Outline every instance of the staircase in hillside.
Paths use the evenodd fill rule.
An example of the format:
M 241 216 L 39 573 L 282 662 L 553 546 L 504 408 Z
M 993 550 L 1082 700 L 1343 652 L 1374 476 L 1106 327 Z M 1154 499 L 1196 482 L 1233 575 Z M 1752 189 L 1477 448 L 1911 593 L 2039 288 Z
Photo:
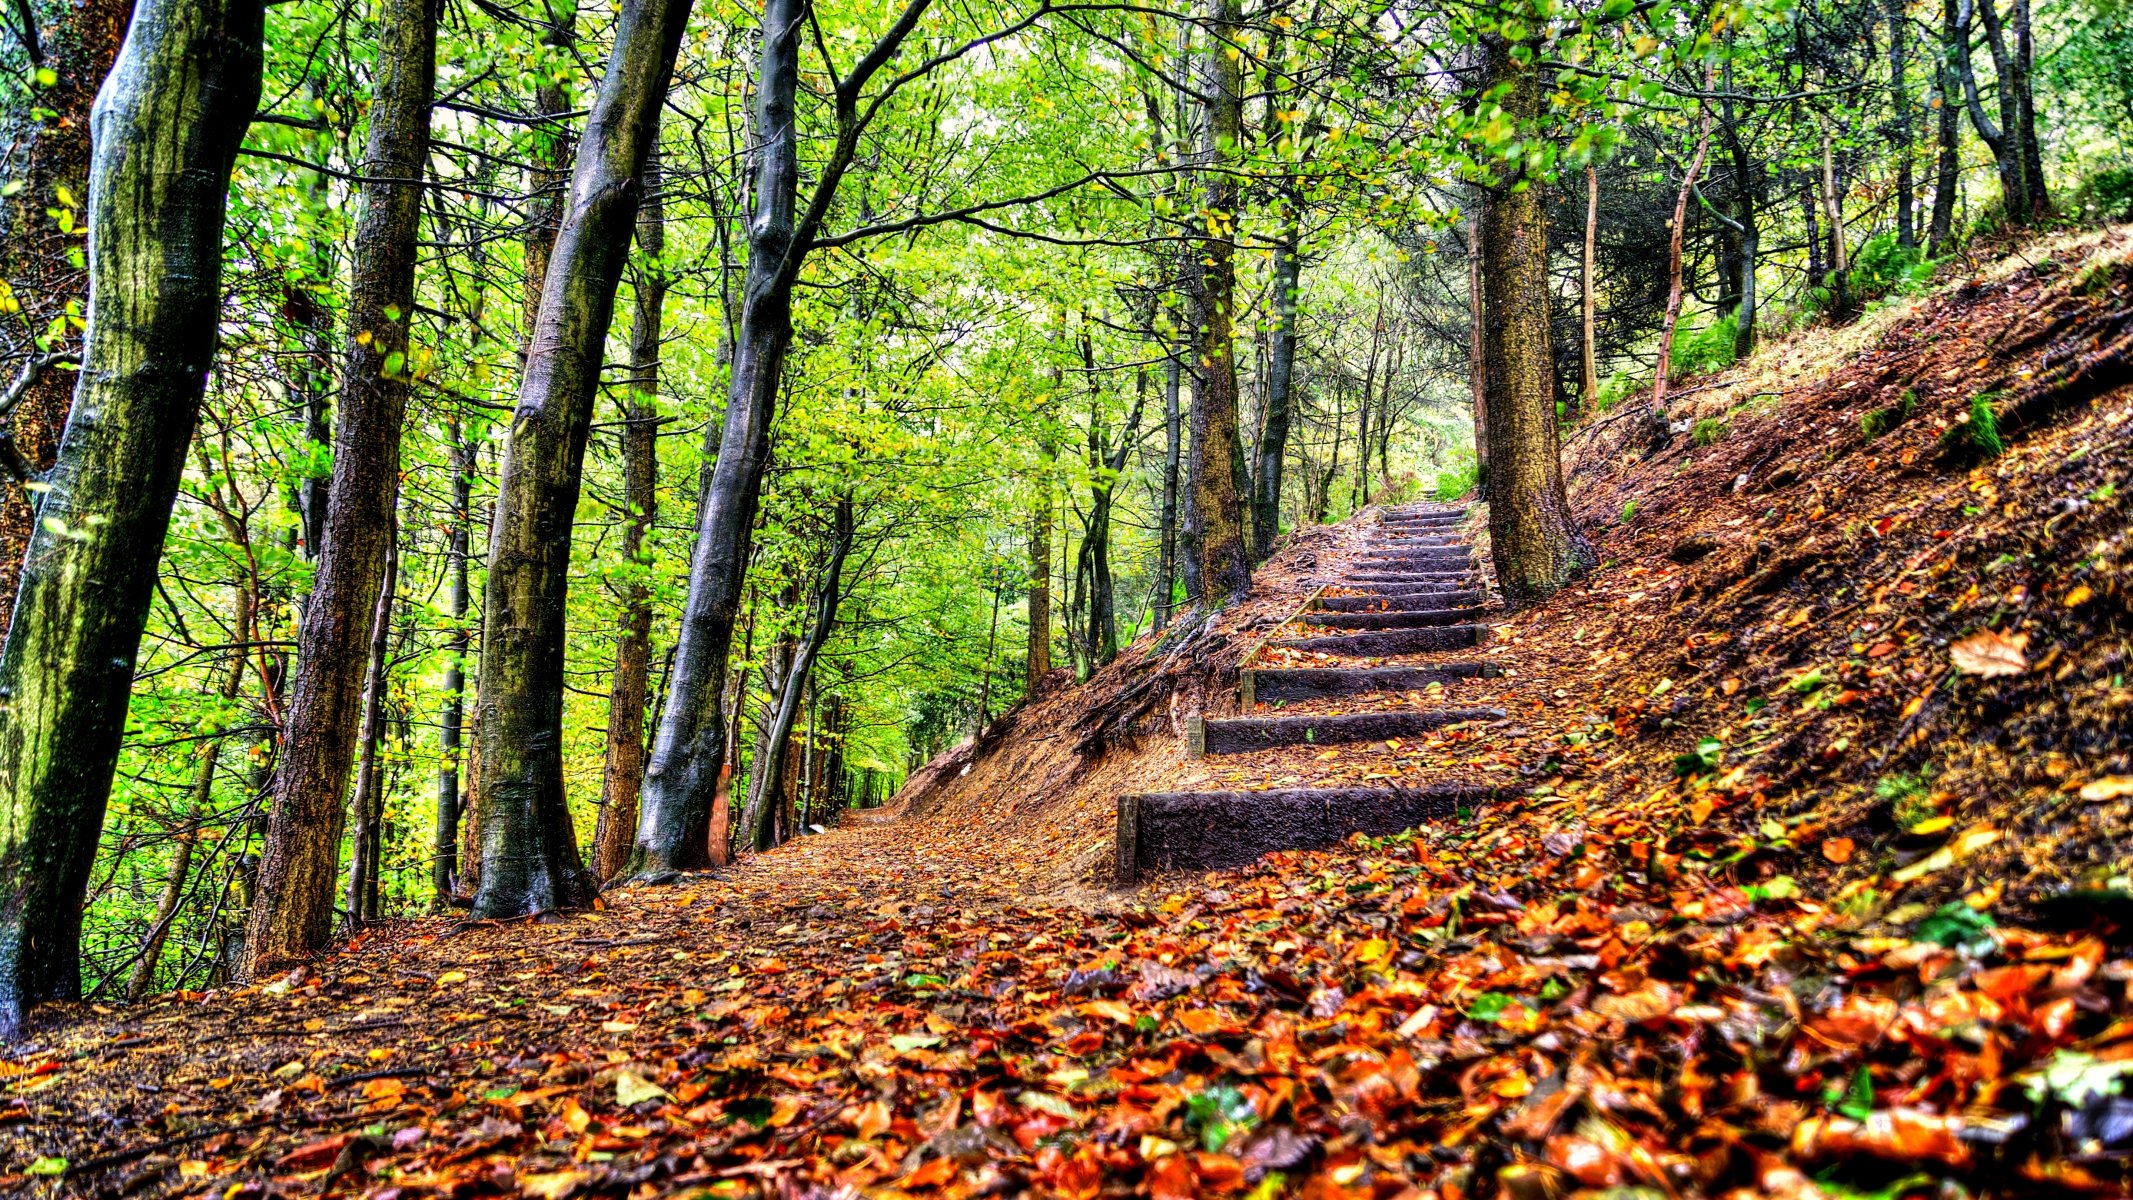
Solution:
M 1195 758 L 1262 755 L 1227 761 L 1228 766 L 1263 766 L 1271 778 L 1294 766 L 1294 748 L 1397 742 L 1459 723 L 1501 719 L 1500 709 L 1438 705 L 1419 699 L 1432 690 L 1496 672 L 1495 667 L 1459 653 L 1486 643 L 1483 590 L 1471 549 L 1461 531 L 1465 510 L 1419 507 L 1383 511 L 1363 550 L 1321 584 L 1300 611 L 1245 657 L 1239 672 L 1240 717 L 1189 720 L 1186 753 Z M 1382 784 L 1131 794 L 1119 797 L 1115 881 L 1125 887 L 1151 871 L 1218 868 L 1245 864 L 1270 851 L 1330 847 L 1355 832 L 1384 835 L 1447 816 L 1492 794 L 1486 786 L 1452 780 L 1413 784 L 1385 779 Z M 1267 665 L 1264 657 L 1334 665 Z M 1387 695 L 1407 698 L 1385 706 Z

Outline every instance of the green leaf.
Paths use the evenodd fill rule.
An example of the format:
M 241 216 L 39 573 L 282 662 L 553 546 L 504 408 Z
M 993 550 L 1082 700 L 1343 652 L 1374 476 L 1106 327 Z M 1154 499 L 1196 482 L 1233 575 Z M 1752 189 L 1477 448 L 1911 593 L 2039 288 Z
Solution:
M 56 1177 L 64 1174 L 69 1166 L 69 1159 L 59 1156 L 41 1156 L 24 1168 L 24 1173 L 31 1176 L 39 1176 Z
M 942 1040 L 939 1036 L 904 1034 L 890 1037 L 889 1042 L 894 1049 L 900 1052 L 905 1052 L 938 1046 Z

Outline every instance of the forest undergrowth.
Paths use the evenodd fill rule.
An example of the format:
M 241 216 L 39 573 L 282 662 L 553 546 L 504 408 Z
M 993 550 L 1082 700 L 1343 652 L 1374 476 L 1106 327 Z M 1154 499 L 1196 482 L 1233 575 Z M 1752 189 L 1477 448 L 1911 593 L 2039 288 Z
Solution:
M 2020 248 L 1845 331 L 1809 330 L 1694 388 L 1702 434 L 1651 447 L 1633 419 L 1595 427 L 1569 446 L 1574 498 L 1604 565 L 1548 603 L 1491 621 L 1498 676 L 1460 683 L 1458 697 L 1511 715 L 1401 743 L 1269 752 L 1241 766 L 1181 756 L 1176 720 L 1225 705 L 1236 662 L 1356 542 L 1358 523 L 1304 531 L 1260 574 L 1250 602 L 1137 645 L 1084 686 L 1064 680 L 911 779 L 895 808 L 668 887 L 610 891 L 601 910 L 530 923 L 387 922 L 316 965 L 249 989 L 186 994 L 131 1008 L 56 1007 L 0 1070 L 0 1187 L 48 1195 L 1008 1196 L 1567 1197 L 2018 1195 L 2125 1190 L 2133 1111 L 2118 1084 L 2133 1068 L 2133 763 L 2127 756 L 2126 498 L 2133 412 L 2133 230 Z M 1441 826 L 1113 892 L 1106 871 L 1111 798 L 1149 786 L 1291 786 L 1455 774 L 1491 781 L 1503 798 Z

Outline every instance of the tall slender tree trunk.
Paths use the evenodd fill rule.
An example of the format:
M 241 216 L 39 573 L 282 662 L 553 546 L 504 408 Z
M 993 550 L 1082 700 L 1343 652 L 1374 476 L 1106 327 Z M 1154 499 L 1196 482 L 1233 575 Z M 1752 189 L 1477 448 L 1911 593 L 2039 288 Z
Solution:
M 1165 415 L 1165 442 L 1161 496 L 1157 593 L 1158 601 L 1153 617 L 1154 627 L 1159 630 L 1165 627 L 1172 615 L 1178 573 L 1179 523 L 1179 474 L 1182 455 L 1182 434 L 1180 402 L 1180 366 L 1174 349 L 1165 362 L 1164 393 Z
M 1486 374 L 1487 344 L 1485 321 L 1482 239 L 1482 211 L 1487 202 L 1486 190 L 1477 189 L 1467 225 L 1469 304 L 1469 393 L 1473 417 L 1475 454 L 1479 482 L 1486 488 L 1491 459 L 1487 433 L 1489 426 L 1487 410 L 1490 390 Z M 1338 444 L 1336 440 L 1334 465 L 1337 472 Z
M 1821 169 L 1822 196 L 1829 240 L 1828 276 L 1834 297 L 1832 311 L 1840 315 L 1849 314 L 1851 309 L 1848 236 L 1842 212 L 1843 194 L 1835 161 L 1834 140 L 1825 129 L 1822 140 Z
M 1889 41 L 1887 51 L 1890 86 L 1890 106 L 1895 119 L 1893 133 L 1896 168 L 1895 202 L 1897 239 L 1900 246 L 1908 248 L 1918 245 L 1914 216 L 1914 162 L 1913 114 L 1907 75 L 1911 33 L 1904 0 L 1886 0 Z
M 1201 586 L 1197 602 L 1210 611 L 1242 596 L 1250 587 L 1251 561 L 1240 517 L 1235 458 L 1238 444 L 1238 386 L 1234 352 L 1235 290 L 1235 227 L 1241 218 L 1242 192 L 1229 166 L 1242 155 L 1242 0 L 1210 0 L 1211 35 L 1204 61 L 1203 86 L 1208 97 L 1206 159 L 1211 168 L 1203 180 L 1203 223 L 1194 271 L 1195 327 L 1201 386 L 1194 391 L 1188 476 Z
M 383 737 L 383 709 L 391 621 L 399 564 L 396 522 L 388 518 L 388 551 L 383 579 L 377 594 L 362 695 L 359 754 L 354 791 L 355 821 L 347 879 L 345 905 L 351 930 L 359 929 L 377 915 L 374 902 L 383 842 L 383 789 L 379 752 Z
M 632 378 L 622 437 L 625 505 L 623 553 L 633 572 L 627 584 L 611 682 L 602 799 L 594 841 L 594 877 L 601 882 L 614 879 L 625 866 L 635 831 L 646 755 L 644 724 L 647 701 L 651 617 L 649 590 L 635 573 L 645 565 L 645 540 L 656 515 L 656 425 L 662 313 L 667 284 L 663 263 L 663 204 L 657 192 L 661 182 L 656 153 L 646 170 L 648 195 L 638 221 L 637 240 L 643 263 L 637 274 L 631 343 Z
M 1275 316 L 1267 362 L 1266 403 L 1256 454 L 1256 468 L 1253 474 L 1253 555 L 1256 562 L 1270 557 L 1279 529 L 1283 471 L 1290 429 L 1300 281 L 1300 228 L 1292 212 L 1274 251 L 1272 282 Z
M 628 0 L 621 9 L 608 66 L 577 150 L 569 198 L 545 280 L 519 396 L 505 447 L 490 545 L 482 668 L 477 700 L 481 730 L 481 876 L 472 911 L 479 918 L 507 918 L 587 904 L 595 887 L 582 863 L 563 787 L 564 622 L 572 527 L 582 481 L 582 466 L 617 287 L 625 267 L 663 104 L 690 9 L 689 0 Z
M 2034 221 L 2042 221 L 2050 216 L 2052 209 L 2041 156 L 2034 97 L 2034 47 L 2032 34 L 2030 0 L 2011 0 L 2010 32 L 2013 36 L 2010 58 L 2011 75 L 2002 82 L 2003 90 L 2011 86 L 2015 93 L 2015 125 L 2008 133 L 2019 142 L 2029 216 Z
M 343 391 L 334 444 L 333 480 L 327 498 L 326 533 L 310 598 L 304 606 L 297 668 L 246 946 L 245 972 L 252 977 L 309 957 L 328 945 L 333 928 L 333 891 L 365 675 L 365 659 L 391 546 L 392 515 L 399 487 L 402 427 L 413 376 L 410 331 L 434 78 L 437 11 L 430 0 L 388 0 L 379 25 L 380 48 L 356 223 Z
M 2018 100 L 2008 82 L 2012 67 L 1994 0 L 1959 0 L 1956 17 L 1957 36 L 1951 60 L 1963 86 L 1966 104 L 1976 131 L 1993 155 L 2002 190 L 2004 214 L 2013 223 L 2026 223 L 2031 210 L 2018 134 L 2020 126 Z M 1997 76 L 2000 121 L 1997 125 L 1988 117 L 1982 103 L 1969 46 L 1972 13 L 1981 15 L 1987 30 L 1987 41 Z
M 73 209 L 84 193 L 91 155 L 91 108 L 125 37 L 134 0 L 46 0 L 14 6 L 14 15 L 31 14 L 45 69 L 53 71 L 54 83 L 17 98 L 0 129 L 0 146 L 8 147 L 8 193 L 0 198 L 0 280 L 21 311 L 9 319 L 24 330 L 45 331 L 86 293 L 86 276 L 70 259 L 79 234 L 64 231 L 49 213 Z M 54 365 L 36 373 L 9 419 L 0 419 L 0 439 L 9 454 L 37 472 L 51 468 L 74 391 L 75 375 Z M 23 556 L 34 528 L 33 495 L 14 488 L 0 489 L 0 630 L 5 630 L 16 599 Z M 31 361 L 74 350 L 63 333 L 58 341 L 42 336 L 30 349 Z M 23 364 L 9 363 L 7 377 L 15 377 Z M 77 200 L 63 204 L 62 188 Z
M 1960 13 L 1958 0 L 1943 0 L 1943 22 L 1940 59 L 1936 66 L 1936 161 L 1933 205 L 1928 235 L 1927 257 L 1938 258 L 1946 251 L 1952 233 L 1960 168 L 1958 98 L 1962 86 L 1952 65 L 1953 55 L 1967 52 L 1958 23 Z
M 474 446 L 465 437 L 456 418 L 447 426 L 453 477 L 452 524 L 447 548 L 448 610 L 451 627 L 440 719 L 440 763 L 432 864 L 433 907 L 441 911 L 449 906 L 457 890 L 459 825 L 461 817 L 460 783 L 466 662 L 473 645 L 466 623 L 470 600 L 471 483 L 475 462 Z
M 1596 411 L 1599 391 L 1596 345 L 1597 239 L 1598 235 L 1599 187 L 1596 164 L 1588 163 L 1586 170 L 1587 200 L 1581 271 L 1581 346 L 1582 400 L 1586 411 Z
M 94 108 L 94 150 L 88 188 L 88 323 L 75 400 L 24 557 L 20 588 L 0 663 L 0 912 L 0 1038 L 15 1038 L 31 1005 L 78 996 L 82 904 L 123 735 L 133 671 L 167 527 L 216 344 L 227 193 L 232 167 L 260 93 L 263 14 L 257 0 L 144 0 Z
M 1053 497 L 1049 460 L 1053 457 L 1049 434 L 1045 434 L 1044 457 L 1048 464 L 1041 469 L 1039 498 L 1031 507 L 1028 546 L 1029 572 L 1026 606 L 1026 655 L 1025 694 L 1032 697 L 1037 693 L 1041 680 L 1051 671 L 1052 605 L 1050 570 L 1051 541 L 1053 530 Z
M 1684 295 L 1684 253 L 1688 206 L 1709 149 L 1711 120 L 1706 109 L 1700 116 L 1698 137 L 1692 157 L 1684 173 L 1669 226 L 1669 289 L 1660 331 L 1651 406 L 1654 413 L 1663 416 L 1670 379 L 1672 350 Z
M 1502 166 L 1487 191 L 1480 215 L 1485 380 L 1488 385 L 1486 437 L 1491 450 L 1487 487 L 1492 556 L 1504 598 L 1515 607 L 1546 597 L 1591 564 L 1592 554 L 1567 501 L 1560 461 L 1551 334 L 1545 191 Z M 1484 38 L 1486 88 L 1499 89 L 1506 114 L 1522 128 L 1531 128 L 1541 117 L 1540 78 L 1531 56 L 1521 63 L 1503 38 Z

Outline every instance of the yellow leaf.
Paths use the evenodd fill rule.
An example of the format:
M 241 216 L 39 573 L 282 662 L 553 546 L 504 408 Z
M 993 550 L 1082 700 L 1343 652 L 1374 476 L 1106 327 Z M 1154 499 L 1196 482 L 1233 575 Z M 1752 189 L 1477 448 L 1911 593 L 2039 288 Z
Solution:
M 437 984 L 441 986 L 466 982 L 468 977 L 466 972 L 454 969 L 446 971 L 437 977 Z
M 2087 602 L 2093 595 L 2091 588 L 2085 584 L 2081 584 L 2070 590 L 2064 599 L 2065 606 L 2069 608 L 2077 607 Z
M 1986 677 L 2022 675 L 2028 668 L 2026 653 L 2028 634 L 2003 635 L 1991 629 L 1982 628 L 1951 645 L 1950 652 L 1953 663 L 1959 672 Z
M 2082 786 L 2079 793 L 2081 799 L 2093 802 L 2105 801 L 2133 795 L 2133 776 L 2106 776 L 2090 782 Z

